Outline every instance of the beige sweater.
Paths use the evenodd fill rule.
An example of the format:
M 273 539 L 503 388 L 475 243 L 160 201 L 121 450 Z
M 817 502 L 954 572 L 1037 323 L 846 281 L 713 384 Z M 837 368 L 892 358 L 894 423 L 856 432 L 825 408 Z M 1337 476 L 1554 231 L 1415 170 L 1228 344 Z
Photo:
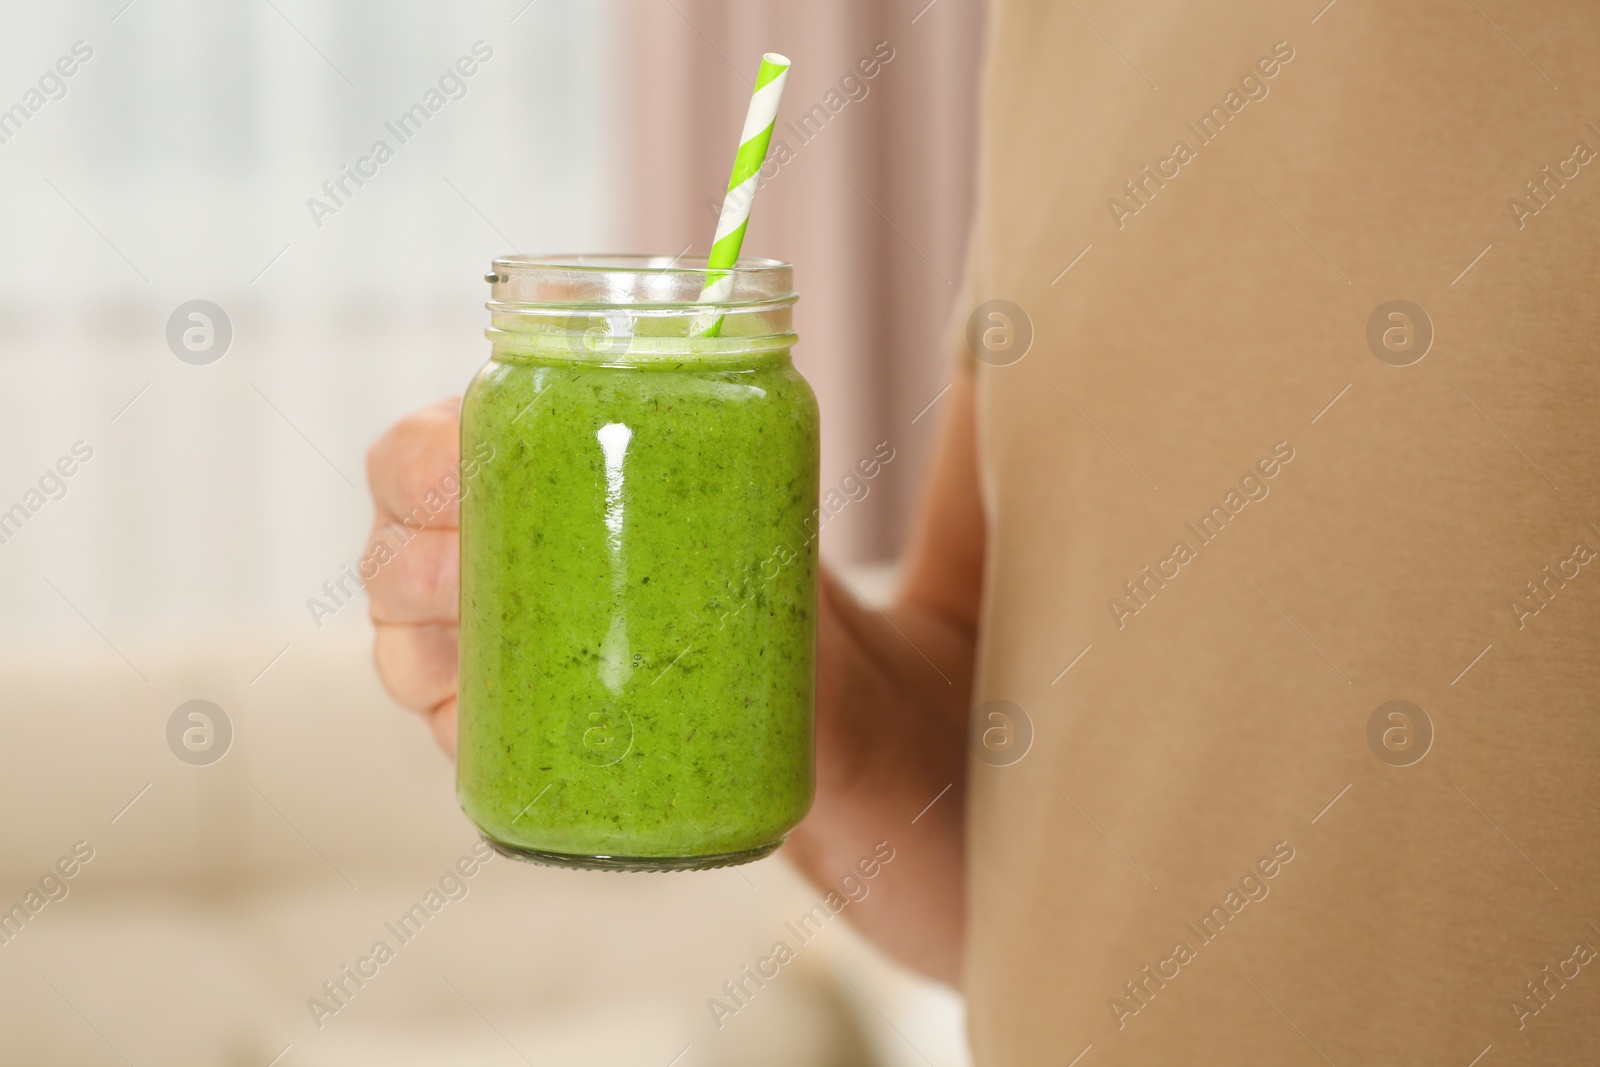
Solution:
M 968 984 L 976 1056 L 982 1065 L 1580 1064 L 1600 1057 L 1600 522 L 1600 163 L 1600 6 L 1589 0 L 1520 5 L 1504 0 L 1237 2 L 996 0 L 968 307 L 999 299 L 1023 309 L 978 367 L 981 464 L 990 538 L 978 701 L 1013 701 L 1033 727 L 1026 756 L 973 763 Z

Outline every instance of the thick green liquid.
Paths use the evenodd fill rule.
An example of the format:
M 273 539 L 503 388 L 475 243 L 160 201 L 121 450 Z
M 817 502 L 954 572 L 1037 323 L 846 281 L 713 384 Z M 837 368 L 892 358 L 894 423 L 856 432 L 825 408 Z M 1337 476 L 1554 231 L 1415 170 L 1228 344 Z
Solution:
M 462 502 L 458 796 L 463 809 L 489 839 L 514 849 L 584 857 L 706 857 L 757 850 L 777 843 L 806 814 L 813 792 L 818 435 L 815 398 L 784 352 L 709 360 L 610 366 L 558 358 L 497 355 L 474 380 L 462 404 L 462 456 L 492 456 L 467 485 Z

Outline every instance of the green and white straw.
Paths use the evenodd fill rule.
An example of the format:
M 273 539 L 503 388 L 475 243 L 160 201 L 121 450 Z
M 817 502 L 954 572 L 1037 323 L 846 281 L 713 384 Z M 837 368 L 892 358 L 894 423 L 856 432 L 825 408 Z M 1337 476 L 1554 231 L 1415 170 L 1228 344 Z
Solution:
M 701 303 L 716 303 L 726 300 L 731 293 L 733 278 L 729 270 L 738 260 L 752 204 L 759 185 L 760 171 L 765 162 L 790 62 L 788 58 L 776 53 L 765 53 L 762 58 L 720 215 L 708 264 L 706 282 L 699 298 Z M 695 323 L 692 332 L 705 336 L 718 336 L 723 320 L 721 316 L 702 315 Z

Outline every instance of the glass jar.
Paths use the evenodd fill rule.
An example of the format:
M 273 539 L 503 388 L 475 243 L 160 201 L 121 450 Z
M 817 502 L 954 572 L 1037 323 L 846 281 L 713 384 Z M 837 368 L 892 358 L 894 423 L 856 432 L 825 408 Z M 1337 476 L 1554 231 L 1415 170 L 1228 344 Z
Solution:
M 696 303 L 710 275 L 705 266 L 662 255 L 495 259 L 490 310 L 491 357 L 464 394 L 460 453 L 479 462 L 461 501 L 459 733 L 457 791 L 462 808 L 492 845 L 505 855 L 559 866 L 643 870 L 697 869 L 747 862 L 772 852 L 804 815 L 813 795 L 819 439 L 815 395 L 791 363 L 792 268 L 770 260 L 740 260 L 721 303 Z

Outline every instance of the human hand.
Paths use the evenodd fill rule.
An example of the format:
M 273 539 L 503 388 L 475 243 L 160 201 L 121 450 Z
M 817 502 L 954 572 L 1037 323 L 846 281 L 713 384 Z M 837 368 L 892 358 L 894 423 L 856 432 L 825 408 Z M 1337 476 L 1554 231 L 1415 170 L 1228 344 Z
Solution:
M 460 397 L 449 397 L 400 419 L 373 444 L 367 455 L 368 478 L 376 514 L 365 558 L 377 563 L 376 574 L 366 581 L 370 614 L 376 630 L 374 656 L 379 676 L 388 692 L 402 705 L 425 716 L 440 747 L 453 756 L 456 748 L 459 580 L 459 423 Z

